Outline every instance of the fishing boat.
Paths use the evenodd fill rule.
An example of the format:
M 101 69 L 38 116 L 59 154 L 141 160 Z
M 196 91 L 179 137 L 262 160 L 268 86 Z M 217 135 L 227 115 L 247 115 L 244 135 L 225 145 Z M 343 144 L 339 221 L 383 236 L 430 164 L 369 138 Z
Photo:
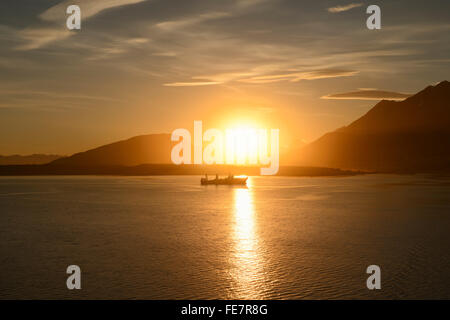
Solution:
M 215 178 L 215 179 L 210 180 L 208 179 L 208 175 L 207 175 L 203 178 L 201 178 L 201 185 L 246 185 L 246 184 L 248 177 L 235 177 L 232 175 L 227 176 L 229 177 L 223 178 L 219 178 L 217 174 Z

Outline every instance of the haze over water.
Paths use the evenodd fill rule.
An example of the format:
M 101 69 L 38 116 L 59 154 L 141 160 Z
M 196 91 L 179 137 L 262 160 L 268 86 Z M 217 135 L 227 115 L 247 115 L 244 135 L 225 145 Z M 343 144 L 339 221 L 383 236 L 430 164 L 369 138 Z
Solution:
M 0 177 L 0 298 L 179 299 L 267 299 L 408 298 L 450 298 L 450 179 L 426 176 L 368 175 L 340 178 L 250 177 L 247 188 L 227 186 L 200 186 L 198 177 Z M 80 265 L 82 272 L 82 290 L 69 291 L 66 287 L 66 267 L 73 264 Z M 366 267 L 373 264 L 381 266 L 382 290 L 370 292 L 366 287 Z

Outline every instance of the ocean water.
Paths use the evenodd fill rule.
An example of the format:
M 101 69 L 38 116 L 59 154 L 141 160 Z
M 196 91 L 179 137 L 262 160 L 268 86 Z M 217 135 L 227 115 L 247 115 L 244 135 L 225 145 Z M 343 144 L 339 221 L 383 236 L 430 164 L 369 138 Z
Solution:
M 199 186 L 200 177 L 189 176 L 163 177 L 0 177 L 0 298 L 41 299 L 361 299 L 450 298 L 450 179 L 430 176 L 368 175 L 366 176 L 313 178 L 293 177 L 250 177 L 247 188 L 228 186 Z M 81 269 L 82 290 L 67 290 L 66 285 L 66 267 L 77 264 Z M 374 264 L 381 267 L 381 290 L 368 290 L 366 286 L 366 267 Z

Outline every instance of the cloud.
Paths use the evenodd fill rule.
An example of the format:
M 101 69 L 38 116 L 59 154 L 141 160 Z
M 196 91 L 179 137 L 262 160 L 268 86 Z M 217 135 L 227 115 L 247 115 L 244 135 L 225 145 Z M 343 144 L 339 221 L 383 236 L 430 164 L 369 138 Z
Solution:
M 204 14 L 200 14 L 196 16 L 186 18 L 182 18 L 177 20 L 160 22 L 156 24 L 156 27 L 162 30 L 167 31 L 173 31 L 203 22 L 222 18 L 231 16 L 230 14 L 225 12 L 211 12 Z
M 164 86 L 175 87 L 186 87 L 201 86 L 214 85 L 221 84 L 221 82 L 176 82 L 172 83 L 168 83 L 164 84 Z
M 213 11 L 205 13 L 198 14 L 180 18 L 175 20 L 165 21 L 156 24 L 156 27 L 162 30 L 167 31 L 175 31 L 180 29 L 212 20 L 230 17 L 245 13 L 250 8 L 269 1 L 267 0 L 237 0 L 234 4 L 225 11 Z
M 107 9 L 138 3 L 147 0 L 98 0 L 94 1 L 90 0 L 79 0 L 71 1 L 64 1 L 48 9 L 39 15 L 39 19 L 58 25 L 54 25 L 45 27 L 31 27 L 18 31 L 17 34 L 21 40 L 25 41 L 25 44 L 17 46 L 15 50 L 31 50 L 40 48 L 53 42 L 65 39 L 77 33 L 67 30 L 64 23 L 67 17 L 66 12 L 66 8 L 70 5 L 79 5 L 81 9 L 81 13 L 82 19 L 88 19 Z
M 158 52 L 152 53 L 153 56 L 164 57 L 176 57 L 178 53 L 174 52 L 166 51 L 168 52 Z
M 22 90 L 14 89 L 10 89 L 6 90 L 0 90 L 0 94 L 3 96 L 27 97 L 45 96 L 54 99 L 59 99 L 63 100 L 72 99 L 94 100 L 111 101 L 120 101 L 122 100 L 110 97 L 91 95 L 76 94 L 70 93 L 61 93 L 46 91 L 26 90 L 20 89 Z
M 242 82 L 257 84 L 266 83 L 285 81 L 296 82 L 303 80 L 313 80 L 331 78 L 343 77 L 347 77 L 352 76 L 358 74 L 358 71 L 344 70 L 340 70 L 326 69 L 324 70 L 320 70 L 301 72 L 297 72 L 284 74 L 268 75 L 254 77 L 240 80 Z
M 395 92 L 386 91 L 373 89 L 366 89 L 362 90 L 360 89 L 359 91 L 343 93 L 333 94 L 321 97 L 323 99 L 329 99 L 352 100 L 380 100 L 384 99 L 391 100 L 403 100 L 411 96 L 413 94 L 410 94 Z
M 82 19 L 85 19 L 94 16 L 104 10 L 116 7 L 139 3 L 147 0 L 94 0 L 96 1 L 88 0 L 68 0 L 60 3 L 50 8 L 38 16 L 45 21 L 52 21 L 54 22 L 64 20 L 66 19 L 66 10 L 69 5 L 78 5 L 81 9 Z
M 130 48 L 142 48 L 152 40 L 145 38 L 120 38 L 116 37 L 111 39 L 109 44 L 101 47 L 95 46 L 95 53 L 86 59 L 89 60 L 102 60 L 119 56 L 123 54 L 128 52 Z
M 244 8 L 254 6 L 262 3 L 268 1 L 266 0 L 239 0 L 237 3 L 237 7 L 242 8 Z
M 0 89 L 0 108 L 15 109 L 29 109 L 53 111 L 61 111 L 73 109 L 85 109 L 93 106 L 97 106 L 100 103 L 107 103 L 111 106 L 111 103 L 123 103 L 127 100 L 118 99 L 113 97 L 67 92 L 59 92 L 43 91 L 24 88 L 20 89 L 18 87 L 10 89 Z
M 251 76 L 255 74 L 254 72 L 225 72 L 227 73 L 222 73 L 210 75 L 196 76 L 192 77 L 192 79 L 197 80 L 206 80 L 214 82 L 218 82 L 223 83 L 232 81 Z
M 351 3 L 351 4 L 339 6 L 327 8 L 328 12 L 333 13 L 338 13 L 350 10 L 354 8 L 360 7 L 364 4 L 360 3 Z
M 50 43 L 58 40 L 62 40 L 70 36 L 71 32 L 67 29 L 45 28 L 28 28 L 30 29 L 25 29 L 18 32 L 20 38 L 26 42 L 22 45 L 20 45 L 15 48 L 17 50 L 30 50 L 39 48 Z
M 246 78 L 247 76 L 258 74 L 255 70 L 244 72 L 233 72 L 218 74 L 207 76 L 197 76 L 190 78 L 194 80 L 204 80 L 200 82 L 178 82 L 163 84 L 166 86 L 173 86 L 177 87 L 186 86 L 199 86 L 221 84 L 234 81 L 253 84 L 261 84 L 285 81 L 296 82 L 303 80 L 312 80 L 342 77 L 347 77 L 355 75 L 359 73 L 358 71 L 329 69 L 320 70 L 300 72 L 296 72 L 284 74 L 263 75 Z

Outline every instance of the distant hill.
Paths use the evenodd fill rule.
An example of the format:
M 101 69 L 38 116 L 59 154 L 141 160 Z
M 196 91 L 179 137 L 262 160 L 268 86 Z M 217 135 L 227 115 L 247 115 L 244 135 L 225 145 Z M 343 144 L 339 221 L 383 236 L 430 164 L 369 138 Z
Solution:
M 298 150 L 289 150 L 280 159 L 281 165 L 294 164 L 292 161 L 282 161 L 293 156 L 300 160 L 295 164 L 309 168 L 304 172 L 299 173 L 297 169 L 289 169 L 289 175 L 304 175 L 312 170 L 308 167 L 335 168 L 346 170 L 407 173 L 438 171 L 450 171 L 450 83 L 445 81 L 434 86 L 430 86 L 401 102 L 382 100 L 363 116 L 349 125 L 323 136 L 314 142 Z M 192 172 L 186 167 L 178 169 L 161 166 L 126 170 L 121 167 L 133 167 L 141 165 L 160 165 L 171 164 L 170 156 L 172 147 L 175 143 L 170 141 L 170 134 L 149 134 L 135 137 L 106 145 L 57 160 L 58 156 L 35 155 L 26 157 L 15 156 L 9 157 L 0 157 L 0 164 L 40 164 L 50 162 L 45 168 L 7 168 L 5 173 L 11 170 L 18 173 L 23 169 L 32 172 L 73 172 L 77 174 L 99 172 L 113 172 L 155 174 L 159 170 L 168 174 Z M 87 171 L 86 167 L 92 168 Z
M 399 102 L 382 100 L 363 116 L 349 125 L 323 136 L 302 149 L 299 155 L 301 165 L 308 165 L 382 172 L 411 172 L 450 171 L 450 82 L 444 81 L 435 86 L 430 86 L 403 101 Z
M 167 164 L 172 162 L 170 158 L 172 146 L 169 134 L 152 134 L 148 135 L 137 136 L 129 139 L 113 143 L 83 152 L 77 153 L 69 157 L 59 159 L 52 162 L 51 165 L 80 166 L 134 166 L 142 164 Z
M 37 164 L 45 164 L 53 161 L 62 157 L 58 155 L 56 155 L 34 154 L 32 155 L 16 155 L 4 156 L 0 155 L 0 165 L 16 165 Z
M 235 174 L 260 175 L 260 168 L 256 166 L 208 165 L 173 165 L 170 158 L 172 146 L 178 142 L 171 142 L 169 134 L 153 134 L 135 137 L 106 145 L 67 157 L 58 159 L 48 164 L 36 165 L 0 165 L 0 176 L 29 175 L 145 175 L 202 175 L 206 173 L 225 175 L 231 173 Z M 362 172 L 325 168 L 309 167 L 281 166 L 277 175 L 288 176 L 346 176 L 364 173 Z
M 129 139 L 109 144 L 83 152 L 77 153 L 69 157 L 58 159 L 51 164 L 59 165 L 82 166 L 90 165 L 91 166 L 134 166 L 144 164 L 171 164 L 171 148 L 179 142 L 171 142 L 171 134 L 150 134 L 148 135 L 137 136 Z M 290 165 L 295 164 L 295 161 L 282 161 L 285 159 L 292 159 L 298 149 L 292 150 L 280 150 L 280 161 L 282 165 Z M 297 141 L 297 145 L 303 142 Z
M 237 175 L 260 175 L 260 168 L 253 166 L 213 165 L 186 165 L 164 164 L 146 164 L 135 166 L 110 166 L 104 165 L 100 166 L 84 165 L 65 165 L 45 164 L 43 165 L 0 165 L 0 176 L 17 176 L 21 175 L 25 176 L 40 175 L 127 175 L 131 176 L 136 175 L 142 176 L 155 175 L 203 175 L 206 173 L 212 174 L 227 175 L 230 173 Z M 310 167 L 281 166 L 277 175 L 280 176 L 344 176 L 364 174 L 364 172 L 328 168 Z

